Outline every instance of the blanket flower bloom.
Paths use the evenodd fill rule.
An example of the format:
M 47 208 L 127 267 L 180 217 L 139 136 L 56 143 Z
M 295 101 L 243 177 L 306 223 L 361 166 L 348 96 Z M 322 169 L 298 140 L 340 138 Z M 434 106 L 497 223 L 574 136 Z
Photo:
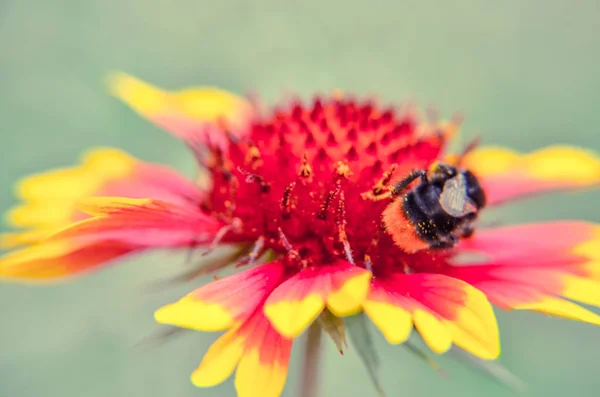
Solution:
M 202 331 L 226 331 L 211 347 L 192 377 L 193 384 L 204 388 L 222 382 L 235 371 L 235 385 L 239 396 L 279 397 L 284 387 L 293 340 L 325 313 L 330 320 L 364 312 L 391 344 L 403 343 L 414 328 L 435 353 L 445 353 L 453 344 L 483 359 L 495 359 L 500 353 L 498 328 L 491 303 L 504 309 L 526 309 L 600 325 L 600 317 L 574 302 L 600 306 L 600 226 L 585 221 L 561 221 L 472 230 L 450 245 L 439 248 L 404 249 L 403 240 L 394 234 L 400 226 L 384 220 L 394 198 L 393 188 L 414 170 L 430 170 L 441 162 L 459 162 L 478 179 L 488 207 L 546 191 L 589 188 L 600 184 L 600 159 L 588 151 L 559 145 L 525 154 L 501 148 L 480 147 L 459 156 L 445 152 L 460 125 L 457 121 L 442 122 L 427 120 L 414 107 L 384 108 L 371 100 L 362 101 L 339 93 L 317 98 L 308 105 L 295 99 L 267 113 L 245 98 L 207 86 L 169 93 L 131 76 L 118 73 L 110 79 L 111 92 L 140 114 L 187 143 L 198 161 L 204 177 L 192 182 L 166 166 L 145 162 L 116 149 L 100 148 L 86 154 L 78 166 L 44 173 L 24 179 L 16 189 L 23 203 L 8 212 L 7 221 L 18 230 L 1 236 L 2 247 L 13 249 L 0 259 L 0 278 L 41 283 L 96 270 L 126 256 L 154 248 L 210 247 L 233 244 L 240 249 L 227 261 L 205 265 L 212 272 L 230 264 L 244 268 L 236 274 L 207 284 L 155 312 L 155 319 L 161 323 Z

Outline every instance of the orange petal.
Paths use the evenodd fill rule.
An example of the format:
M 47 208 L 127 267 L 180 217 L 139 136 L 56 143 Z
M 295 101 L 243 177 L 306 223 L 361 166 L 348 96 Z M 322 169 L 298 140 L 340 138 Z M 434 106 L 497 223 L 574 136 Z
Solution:
M 9 211 L 6 217 L 9 224 L 16 227 L 30 229 L 0 236 L 0 248 L 11 248 L 40 241 L 54 231 L 86 216 L 77 209 L 76 203 L 83 198 L 93 196 L 119 196 L 133 198 L 142 198 L 149 197 L 178 203 L 201 202 L 202 192 L 175 171 L 165 166 L 140 161 L 120 150 L 108 148 L 96 148 L 83 155 L 79 166 L 50 171 L 25 178 L 17 186 L 17 194 L 24 202 Z
M 229 92 L 211 87 L 198 87 L 169 92 L 127 74 L 118 72 L 109 76 L 109 90 L 116 97 L 123 101 L 142 116 L 147 118 L 174 135 L 190 143 L 200 142 L 226 150 L 228 141 L 225 131 L 239 138 L 247 133 L 253 110 L 248 101 Z
M 600 272 L 598 272 L 600 256 L 600 226 L 591 223 L 572 221 L 559 221 L 537 224 L 526 224 L 480 231 L 471 238 L 461 242 L 459 252 L 471 255 L 474 259 L 470 262 L 460 261 L 460 257 L 455 258 L 456 266 L 448 267 L 444 273 L 463 280 L 483 291 L 493 303 L 505 309 L 523 309 L 534 310 L 600 325 L 600 316 L 562 299 L 562 297 L 593 305 L 600 306 Z
M 137 250 L 139 247 L 125 243 L 109 241 L 87 244 L 76 243 L 72 241 L 55 241 L 41 243 L 34 246 L 10 253 L 0 257 L 0 278 L 16 281 L 37 282 L 50 281 L 57 278 L 81 274 L 102 266 L 107 265 L 114 260 Z
M 431 349 L 437 353 L 442 353 L 448 350 L 453 343 L 481 358 L 490 359 L 498 357 L 500 350 L 498 330 L 494 312 L 483 293 L 464 282 L 446 276 L 434 274 L 396 274 L 377 278 L 373 281 L 369 295 L 363 304 L 364 310 L 390 343 L 402 343 L 409 337 L 413 324 Z
M 578 189 L 593 187 L 600 185 L 600 158 L 595 154 L 587 150 L 565 146 L 553 146 L 525 154 L 502 148 L 490 147 L 484 147 L 475 150 L 467 155 L 464 160 L 464 165 L 478 176 L 486 192 L 488 204 L 496 204 L 523 196 L 555 190 Z
M 155 312 L 155 317 L 158 322 L 204 331 L 214 331 L 223 330 L 244 321 L 255 312 L 257 307 L 261 307 L 266 297 L 280 282 L 284 273 L 284 266 L 279 262 L 271 262 L 210 283 L 190 293 L 178 301 L 163 307 Z
M 176 204 L 154 199 L 136 199 L 101 197 L 95 197 L 79 201 L 79 208 L 91 217 L 74 224 L 53 235 L 51 239 L 66 239 L 73 238 L 91 240 L 112 240 L 126 242 L 142 246 L 155 247 L 176 246 L 211 242 L 222 225 L 212 217 L 202 213 L 193 206 Z
M 327 306 L 335 316 L 346 316 L 358 313 L 368 291 L 371 274 L 366 270 L 352 265 L 341 260 L 338 265 L 312 267 L 305 269 L 282 284 L 272 292 L 265 304 L 265 313 L 277 331 L 286 337 L 291 338 L 297 336 L 313 322 L 323 310 Z

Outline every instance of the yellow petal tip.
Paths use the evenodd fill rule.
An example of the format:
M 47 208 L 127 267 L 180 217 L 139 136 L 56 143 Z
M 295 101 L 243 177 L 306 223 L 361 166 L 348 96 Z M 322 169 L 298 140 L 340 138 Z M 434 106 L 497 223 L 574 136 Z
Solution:
M 154 312 L 154 317 L 157 322 L 163 324 L 168 324 L 191 329 L 208 332 L 219 331 L 230 328 L 234 323 L 232 316 L 222 307 L 216 304 L 209 304 L 199 301 L 184 298 L 175 303 L 164 306 Z
M 327 299 L 327 305 L 333 314 L 340 317 L 348 316 L 356 314 L 361 310 L 362 304 L 366 298 L 369 291 L 372 274 L 367 271 L 350 279 L 343 284 L 340 289 L 331 293 L 330 294 Z
M 167 105 L 168 99 L 168 93 L 131 75 L 121 72 L 113 72 L 108 75 L 106 82 L 109 93 L 118 98 L 127 104 L 142 115 L 151 116 L 163 111 Z
M 382 333 L 386 340 L 391 344 L 399 344 L 406 341 L 410 335 L 413 326 L 411 313 L 399 306 L 384 302 L 370 301 L 366 301 L 363 305 L 364 310 L 367 315 Z
M 596 325 L 600 325 L 600 316 L 572 302 L 557 298 L 549 297 L 545 297 L 539 301 L 520 305 L 514 308 L 521 310 L 532 310 L 547 314 L 561 317 L 573 320 L 580 321 Z
M 274 328 L 283 336 L 290 339 L 298 336 L 315 320 L 325 307 L 325 303 L 321 297 L 317 295 L 309 295 L 301 300 L 287 301 L 281 301 L 265 305 L 264 310 L 265 315 L 269 320 Z
M 432 314 L 426 311 L 417 309 L 413 314 L 413 319 L 415 326 L 431 350 L 438 354 L 442 354 L 449 350 L 452 345 L 452 339 L 450 334 L 443 323 Z

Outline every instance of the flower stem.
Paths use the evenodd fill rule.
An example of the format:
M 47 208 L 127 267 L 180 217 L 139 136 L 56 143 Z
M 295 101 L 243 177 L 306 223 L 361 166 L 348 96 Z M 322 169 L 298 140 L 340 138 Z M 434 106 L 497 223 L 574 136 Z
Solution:
M 322 332 L 320 324 L 315 321 L 309 328 L 307 334 L 307 338 L 305 342 L 303 367 L 302 368 L 300 388 L 298 396 L 301 397 L 317 397 L 318 393 L 319 379 L 319 370 L 321 357 L 321 340 Z

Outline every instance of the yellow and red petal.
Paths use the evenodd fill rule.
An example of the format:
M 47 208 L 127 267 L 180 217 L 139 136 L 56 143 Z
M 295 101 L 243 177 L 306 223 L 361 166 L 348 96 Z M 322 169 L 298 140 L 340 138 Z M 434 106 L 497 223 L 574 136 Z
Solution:
M 219 222 L 197 210 L 190 204 L 176 204 L 150 199 L 106 198 L 89 198 L 81 201 L 81 209 L 90 217 L 54 232 L 40 242 L 29 247 L 6 254 L 0 258 L 0 278 L 19 280 L 53 279 L 78 274 L 95 269 L 131 252 L 157 247 L 176 247 L 201 244 L 211 242 L 221 226 Z
M 173 170 L 165 166 L 143 162 L 119 150 L 110 148 L 99 148 L 90 151 L 83 156 L 79 166 L 50 171 L 25 178 L 17 186 L 17 195 L 24 202 L 9 211 L 6 217 L 8 224 L 24 230 L 0 235 L 0 247 L 9 248 L 39 242 L 57 229 L 64 227 L 72 222 L 87 217 L 77 207 L 77 202 L 83 198 L 93 196 L 119 196 L 133 198 L 144 198 L 148 197 L 180 203 L 201 201 L 202 192 L 190 182 Z
M 565 146 L 551 146 L 529 153 L 519 153 L 508 149 L 493 147 L 484 147 L 475 150 L 467 155 L 464 160 L 464 165 L 478 176 L 486 192 L 488 204 L 497 204 L 505 201 L 548 191 L 587 188 L 600 185 L 600 158 L 593 152 L 583 149 Z
M 226 333 L 213 343 L 205 355 L 199 367 L 193 373 L 191 377 L 192 383 L 198 387 L 212 387 L 221 383 L 231 376 L 241 359 L 244 352 L 244 344 L 245 340 L 244 336 L 240 335 L 238 328 L 234 328 Z
M 576 221 L 558 221 L 536 224 L 526 224 L 479 231 L 472 238 L 462 241 L 459 247 L 459 253 L 470 255 L 473 259 L 468 263 L 456 256 L 455 266 L 447 267 L 446 274 L 463 280 L 483 291 L 493 303 L 505 309 L 528 309 L 592 323 L 600 325 L 600 316 L 563 299 L 567 298 L 591 305 L 600 306 L 600 225 Z
M 202 331 L 215 331 L 228 329 L 236 324 L 241 324 L 255 312 L 257 307 L 261 307 L 268 294 L 282 281 L 284 274 L 284 265 L 278 261 L 265 264 L 210 283 L 190 293 L 178 301 L 163 307 L 155 312 L 155 319 L 159 322 Z
M 28 245 L 34 244 L 41 241 L 57 229 L 52 227 L 50 228 L 37 228 L 37 229 L 20 232 L 12 232 L 4 233 L 0 234 L 0 249 L 12 249 L 23 246 Z
M 304 269 L 277 287 L 270 295 L 265 303 L 264 311 L 267 317 L 276 330 L 284 336 L 290 338 L 296 337 L 310 325 L 326 307 L 336 316 L 346 316 L 358 313 L 361 309 L 361 305 L 368 292 L 371 275 L 368 271 L 340 260 L 338 264 L 327 266 L 317 266 Z
M 91 194 L 85 196 L 107 196 L 133 198 L 149 198 L 185 204 L 201 202 L 204 193 L 192 182 L 175 170 L 165 165 L 142 161 L 120 150 L 103 148 L 89 151 L 83 156 L 83 165 L 88 173 L 106 178 L 101 186 Z M 130 166 L 130 172 L 122 175 L 117 172 L 119 167 Z
M 23 282 L 47 282 L 59 278 L 82 274 L 102 266 L 108 265 L 113 261 L 138 250 L 140 247 L 120 242 L 110 241 L 91 243 L 78 243 L 71 241 L 53 241 L 51 242 L 44 242 L 24 249 L 9 253 L 0 258 L 0 279 L 4 279 Z
M 222 226 L 221 223 L 188 204 L 184 205 L 151 199 L 137 199 L 102 197 L 86 198 L 79 202 L 79 208 L 91 217 L 76 223 L 54 234 L 49 238 L 54 240 L 67 239 L 83 239 L 87 241 L 104 241 L 108 240 L 125 242 L 141 246 L 154 247 L 177 246 L 207 243 L 211 241 Z
M 247 100 L 229 92 L 212 87 L 198 87 L 175 91 L 166 91 L 127 74 L 118 72 L 109 77 L 109 89 L 112 94 L 128 105 L 138 113 L 179 138 L 194 144 L 199 142 L 225 150 L 228 142 L 227 133 L 239 137 L 245 135 L 248 131 L 248 125 L 251 120 L 253 111 L 251 104 Z
M 363 304 L 364 311 L 383 334 L 390 343 L 396 344 L 406 341 L 414 325 L 430 348 L 437 353 L 442 353 L 448 350 L 453 343 L 479 357 L 486 359 L 493 359 L 499 356 L 500 347 L 497 323 L 492 307 L 482 292 L 462 281 L 442 275 L 421 273 L 422 274 L 395 274 L 377 278 L 373 281 L 368 297 Z
M 199 387 L 209 387 L 221 383 L 232 374 L 236 366 L 235 385 L 238 397 L 279 397 L 283 390 L 286 380 L 292 341 L 283 337 L 274 330 L 259 308 L 255 313 L 242 324 L 230 330 L 213 344 L 200 365 L 192 375 L 192 382 Z
M 240 334 L 246 337 L 244 353 L 238 365 L 235 377 L 235 387 L 239 397 L 279 397 L 283 391 L 287 376 L 288 366 L 292 345 L 292 340 L 280 335 L 272 326 L 262 312 L 262 310 L 258 310 L 256 314 L 240 328 Z

